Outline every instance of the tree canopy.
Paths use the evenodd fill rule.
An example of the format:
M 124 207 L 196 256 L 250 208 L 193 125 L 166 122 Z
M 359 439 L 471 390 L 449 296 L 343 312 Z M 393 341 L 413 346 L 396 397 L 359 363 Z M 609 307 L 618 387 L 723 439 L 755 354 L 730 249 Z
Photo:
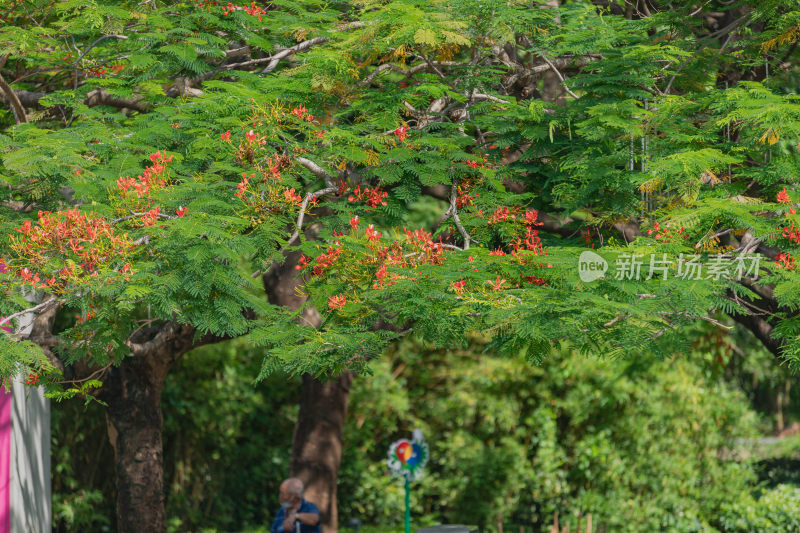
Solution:
M 555 7 L 519 2 L 394 2 L 326 3 L 309 1 L 246 5 L 174 2 L 14 2 L 7 9 L 1 34 L 6 112 L 2 144 L 2 177 L 5 182 L 2 309 L 7 316 L 28 308 L 18 287 L 44 293 L 36 311 L 59 307 L 79 318 L 56 321 L 56 329 L 31 339 L 68 362 L 84 359 L 101 366 L 129 356 L 182 323 L 198 341 L 244 335 L 266 349 L 265 372 L 277 366 L 320 374 L 364 367 L 389 341 L 411 330 L 438 344 L 462 344 L 468 331 L 489 331 L 495 347 L 541 356 L 565 340 L 586 350 L 619 353 L 674 346 L 684 325 L 722 311 L 754 324 L 792 361 L 797 359 L 793 249 L 800 242 L 793 224 L 800 108 L 793 92 L 798 13 L 793 2 L 721 3 L 697 8 L 690 1 L 655 10 L 577 2 Z M 745 276 L 681 278 L 579 280 L 577 257 L 587 248 L 645 256 L 665 254 L 674 271 L 693 254 L 762 254 L 777 261 Z M 268 304 L 253 280 L 297 249 L 309 302 L 325 317 L 320 328 L 296 322 L 296 314 Z M 4 334 L 2 368 L 7 376 L 19 361 L 47 376 L 54 368 L 29 342 Z

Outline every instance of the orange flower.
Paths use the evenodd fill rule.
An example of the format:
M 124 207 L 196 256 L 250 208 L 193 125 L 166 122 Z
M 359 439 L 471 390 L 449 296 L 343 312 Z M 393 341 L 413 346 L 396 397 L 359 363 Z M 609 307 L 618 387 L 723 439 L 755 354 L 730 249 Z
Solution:
M 495 282 L 487 281 L 487 282 L 493 289 L 495 291 L 503 290 L 503 285 L 508 282 L 507 281 L 506 279 L 501 279 L 499 275 L 498 275 Z
M 287 201 L 288 202 L 294 205 L 300 206 L 302 203 L 302 197 L 296 193 L 294 188 L 284 191 L 284 196 Z
M 451 287 L 456 293 L 460 295 L 463 293 L 465 285 L 465 281 L 463 278 L 459 280 L 461 281 L 451 283 Z
M 336 295 L 338 296 L 329 297 L 329 301 L 328 304 L 330 308 L 327 312 L 331 312 L 334 309 L 342 309 L 345 305 L 347 300 L 346 296 L 342 295 Z

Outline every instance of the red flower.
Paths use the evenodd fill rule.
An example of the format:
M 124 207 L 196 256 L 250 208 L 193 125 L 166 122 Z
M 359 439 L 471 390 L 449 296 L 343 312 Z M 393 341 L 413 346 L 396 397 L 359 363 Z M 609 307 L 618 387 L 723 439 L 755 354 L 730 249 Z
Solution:
M 336 263 L 339 257 L 341 250 L 335 247 L 329 247 L 326 253 L 323 253 L 316 258 L 316 264 L 313 269 L 314 275 L 316 276 L 320 276 L 325 273 L 325 271 Z M 338 240 L 336 244 L 338 245 Z
M 388 193 L 380 189 L 380 187 L 371 188 L 366 188 L 362 190 L 359 185 L 353 192 L 355 194 L 349 196 L 348 201 L 352 202 L 356 200 L 365 200 L 368 205 L 374 208 L 380 205 L 386 206 L 385 198 L 388 197 Z
M 296 266 L 296 270 L 301 270 L 310 262 L 310 258 L 306 256 L 302 253 L 301 256 Z
M 543 250 L 541 240 L 538 236 L 539 231 L 534 229 L 530 226 L 526 226 L 525 244 L 527 249 L 534 251 L 538 255 L 546 255 Z
M 159 207 L 155 207 L 144 214 L 142 218 L 142 222 L 144 226 L 150 226 L 154 224 L 159 215 Z
M 451 283 L 451 287 L 456 293 L 460 295 L 463 293 L 465 285 L 465 281 L 463 278 L 459 280 L 461 281 Z
M 255 2 L 252 2 L 250 8 L 244 8 L 245 12 L 250 15 L 257 17 L 260 22 L 262 19 L 261 15 L 268 13 L 264 9 L 259 6 L 256 6 Z
M 376 278 L 382 281 L 386 278 L 387 274 L 387 268 L 385 263 L 382 263 L 380 267 L 376 272 Z
M 356 215 L 349 220 L 349 224 L 354 231 L 358 226 L 360 221 L 359 217 Z
M 775 264 L 787 270 L 794 270 L 796 267 L 794 258 L 789 255 L 790 254 L 781 253 L 776 256 Z
M 655 233 L 655 239 L 660 240 L 665 243 L 669 243 L 673 237 L 679 237 L 686 239 L 690 236 L 685 232 L 684 227 L 680 227 L 676 232 L 667 227 L 662 227 L 659 222 L 655 222 L 653 228 L 647 230 L 648 235 Z
M 504 289 L 503 285 L 508 281 L 504 279 L 501 279 L 499 275 L 498 275 L 495 282 L 487 281 L 488 284 L 492 287 L 494 291 L 498 291 Z
M 396 137 L 402 142 L 403 142 L 407 135 L 408 130 L 408 126 L 404 124 L 400 127 L 394 130 L 393 132 Z
M 791 242 L 796 243 L 800 243 L 800 230 L 794 230 L 793 221 L 790 227 L 784 226 L 782 236 L 787 237 Z
M 535 225 L 543 225 L 543 223 L 538 221 L 538 211 L 534 210 L 527 210 L 525 216 L 525 220 L 526 224 Z
M 492 224 L 507 220 L 509 217 L 513 219 L 516 217 L 510 214 L 510 211 L 508 207 L 504 206 L 504 207 L 497 208 L 487 222 L 488 224 Z
M 245 192 L 248 185 L 248 179 L 245 177 L 237 186 L 238 192 L 234 195 L 240 198 L 242 198 L 243 197 Z
M 505 256 L 506 254 L 503 250 L 499 248 L 495 248 L 488 254 L 491 256 Z
M 347 300 L 346 296 L 342 295 L 336 295 L 338 296 L 329 297 L 329 301 L 328 304 L 330 308 L 327 312 L 331 312 L 334 309 L 342 309 L 345 305 Z
M 587 246 L 591 245 L 592 249 L 594 246 L 591 229 L 587 227 L 584 234 L 582 234 L 582 237 L 586 243 Z
M 256 139 L 257 138 L 257 134 L 252 130 L 249 130 L 245 135 L 245 136 L 248 141 L 252 141 Z
M 372 224 L 371 224 L 366 228 L 365 232 L 367 239 L 374 242 L 379 240 L 381 236 L 381 233 L 377 232 Z
M 180 205 L 176 211 L 177 216 L 181 218 L 185 216 L 188 211 L 188 209 Z
M 173 156 L 167 157 L 165 150 L 163 153 L 160 150 L 155 153 L 149 156 L 153 164 L 162 164 L 166 162 L 170 162 L 173 160 Z
M 231 133 L 229 130 L 220 135 L 222 141 L 226 142 L 230 142 Z
M 32 221 L 27 220 L 18 228 L 16 228 L 17 231 L 21 233 L 26 234 L 30 233 L 31 229 L 32 229 L 31 222 Z
M 308 109 L 300 105 L 292 109 L 291 113 L 295 116 L 301 120 L 305 120 L 307 122 L 312 122 L 315 116 L 308 112 Z
M 781 192 L 778 193 L 777 198 L 777 202 L 782 204 L 786 204 L 791 203 L 791 200 L 789 196 L 785 187 L 784 187 Z

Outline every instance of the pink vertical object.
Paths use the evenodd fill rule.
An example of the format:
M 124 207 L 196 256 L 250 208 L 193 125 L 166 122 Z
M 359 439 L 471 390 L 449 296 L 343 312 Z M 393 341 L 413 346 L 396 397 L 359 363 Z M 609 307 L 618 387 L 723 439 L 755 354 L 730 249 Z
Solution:
M 0 386 L 0 533 L 10 533 L 10 459 L 11 437 L 11 395 L 10 391 L 6 391 L 5 387 Z

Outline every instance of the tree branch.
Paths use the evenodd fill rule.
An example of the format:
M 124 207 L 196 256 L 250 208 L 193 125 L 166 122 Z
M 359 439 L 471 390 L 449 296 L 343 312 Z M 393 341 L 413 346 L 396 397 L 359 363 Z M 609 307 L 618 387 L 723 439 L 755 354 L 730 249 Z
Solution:
M 298 238 L 302 228 L 306 210 L 311 199 L 315 198 L 338 191 L 338 187 L 329 187 L 312 193 L 308 193 L 301 204 L 295 231 L 287 242 L 287 246 L 290 246 L 294 240 Z
M 97 89 L 88 93 L 85 102 L 89 107 L 101 105 L 106 105 L 118 108 L 128 108 L 143 113 L 148 112 L 150 108 L 148 103 L 142 101 L 142 97 L 126 98 L 120 98 L 111 95 L 102 89 Z
M 134 212 L 132 214 L 115 219 L 111 220 L 109 224 L 114 224 L 134 218 L 143 216 L 148 213 L 142 212 Z M 178 218 L 177 216 L 168 215 L 164 213 L 159 213 L 155 216 L 162 218 L 164 218 L 168 220 L 172 220 Z
M 737 313 L 733 313 L 729 316 L 752 332 L 767 349 L 774 355 L 780 357 L 783 343 L 772 337 L 773 326 L 764 319 L 760 317 L 751 314 Z
M 455 184 L 451 187 L 450 202 L 450 206 L 449 211 L 457 228 L 461 234 L 465 242 L 463 250 L 468 250 L 470 246 L 470 241 L 480 244 L 470 236 L 462 224 L 459 217 L 456 203 L 457 197 L 457 187 Z
M 110 38 L 114 38 L 122 40 L 126 40 L 130 39 L 127 36 L 114 34 L 108 34 L 100 37 L 90 44 L 76 60 L 71 64 L 76 65 L 86 56 L 86 54 L 98 44 L 104 40 Z
M 295 160 L 317 177 L 323 179 L 325 183 L 328 188 L 335 187 L 333 179 L 323 168 L 314 162 L 304 157 L 296 157 Z
M 294 53 L 303 51 L 317 44 L 328 42 L 328 37 L 321 36 L 304 41 L 295 46 L 284 49 L 272 56 L 269 65 L 260 73 L 265 74 L 272 72 L 278 65 L 281 60 Z
M 567 93 L 575 99 L 579 99 L 579 97 L 567 86 L 565 78 L 563 76 L 553 63 L 546 57 L 544 53 L 539 52 L 539 53 L 543 59 L 553 71 L 559 79 Z
M 61 301 L 57 299 L 49 299 L 35 306 L 18 312 L 8 316 L 0 319 L 0 326 L 10 323 L 13 319 L 24 315 L 30 313 L 34 313 L 45 310 L 60 303 Z
M 8 84 L 0 73 L 0 92 L 1 90 L 9 102 L 17 124 L 26 123 L 28 122 L 24 107 L 23 106 L 15 92 Z

